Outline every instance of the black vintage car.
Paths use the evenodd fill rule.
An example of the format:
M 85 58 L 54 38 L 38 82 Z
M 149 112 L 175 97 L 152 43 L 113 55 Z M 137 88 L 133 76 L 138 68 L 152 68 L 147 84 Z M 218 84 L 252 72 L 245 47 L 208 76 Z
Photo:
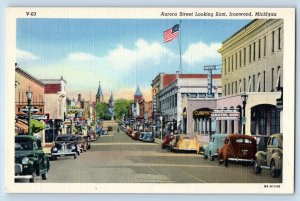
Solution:
M 47 173 L 50 167 L 49 159 L 42 150 L 41 141 L 35 137 L 30 135 L 19 135 L 15 137 L 15 181 L 27 179 L 32 183 L 35 182 L 36 176 L 41 176 L 43 180 L 47 180 Z
M 78 142 L 75 136 L 71 134 L 63 134 L 57 136 L 55 141 L 55 145 L 56 146 L 52 147 L 51 152 L 52 159 L 56 160 L 58 158 L 56 157 L 67 156 L 73 156 L 75 160 L 76 159 L 78 154 L 81 151 L 79 150 L 78 149 Z

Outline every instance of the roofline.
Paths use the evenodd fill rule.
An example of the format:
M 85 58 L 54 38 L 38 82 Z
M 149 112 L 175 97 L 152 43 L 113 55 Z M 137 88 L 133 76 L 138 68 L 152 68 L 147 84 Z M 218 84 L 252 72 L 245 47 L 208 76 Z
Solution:
M 28 73 L 24 70 L 19 67 L 15 67 L 15 71 L 18 72 L 34 82 L 39 85 L 43 87 L 44 87 L 44 83 L 40 80 Z

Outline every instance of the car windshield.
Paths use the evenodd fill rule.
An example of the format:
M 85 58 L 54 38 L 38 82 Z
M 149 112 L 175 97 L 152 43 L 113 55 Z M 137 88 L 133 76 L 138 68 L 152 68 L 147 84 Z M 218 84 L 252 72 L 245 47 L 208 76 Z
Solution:
M 56 141 L 69 141 L 69 137 L 58 137 L 57 136 Z
M 17 151 L 28 150 L 32 150 L 33 148 L 32 149 L 32 144 L 30 140 L 23 140 L 21 141 L 16 141 L 15 144 L 15 150 Z

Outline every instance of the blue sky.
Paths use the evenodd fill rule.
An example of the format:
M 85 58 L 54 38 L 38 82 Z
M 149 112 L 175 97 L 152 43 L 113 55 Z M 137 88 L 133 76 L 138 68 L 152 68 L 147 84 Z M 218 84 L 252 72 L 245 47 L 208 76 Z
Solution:
M 179 48 L 177 38 L 168 43 L 163 43 L 163 31 L 178 23 L 178 20 L 154 19 L 50 19 L 17 19 L 17 61 L 19 66 L 38 78 L 58 78 L 62 75 L 67 81 L 67 92 L 71 97 L 81 92 L 84 96 L 91 93 L 93 98 L 100 80 L 103 91 L 107 96 L 112 90 L 116 97 L 132 97 L 136 86 L 140 85 L 143 93 L 149 95 L 152 79 L 160 72 L 175 73 L 179 66 Z M 182 49 L 183 73 L 206 73 L 202 70 L 204 65 L 221 63 L 221 57 L 217 51 L 223 41 L 249 22 L 249 20 L 204 20 L 193 19 L 189 20 L 182 20 L 180 31 L 182 42 Z

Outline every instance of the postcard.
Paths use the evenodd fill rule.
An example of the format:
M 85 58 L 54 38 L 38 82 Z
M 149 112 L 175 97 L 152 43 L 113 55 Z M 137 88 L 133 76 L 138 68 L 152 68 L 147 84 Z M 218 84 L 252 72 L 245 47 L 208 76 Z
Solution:
M 121 8 L 117 7 L 79 8 L 54 7 L 50 8 L 28 7 L 11 7 L 7 9 L 6 60 L 6 79 L 5 188 L 7 193 L 137 193 L 250 194 L 290 194 L 294 193 L 295 163 L 295 132 L 295 8 Z

